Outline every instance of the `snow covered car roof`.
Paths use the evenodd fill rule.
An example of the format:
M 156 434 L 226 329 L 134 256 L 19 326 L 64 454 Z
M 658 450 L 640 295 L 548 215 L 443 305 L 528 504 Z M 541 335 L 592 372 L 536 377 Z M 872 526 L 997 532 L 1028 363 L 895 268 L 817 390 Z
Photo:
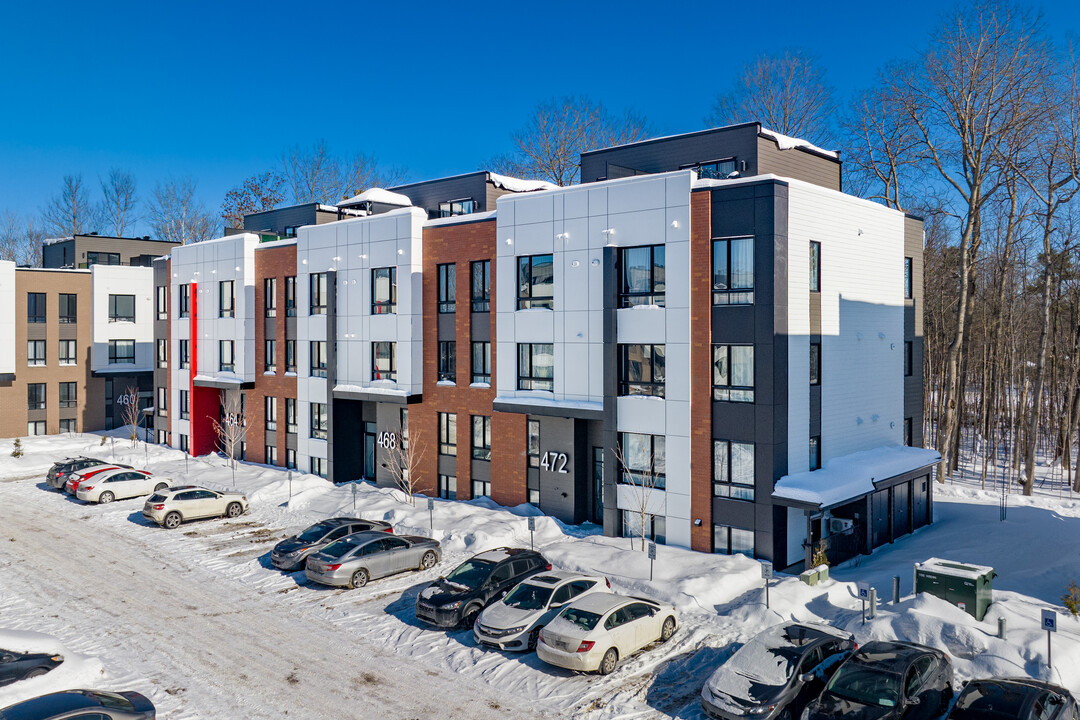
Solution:
M 554 571 L 545 571 L 541 574 L 535 575 L 522 580 L 522 583 L 527 583 L 554 587 L 568 580 L 584 579 L 595 580 L 600 579 L 595 576 L 573 572 L 552 570 Z
M 606 613 L 611 610 L 631 602 L 644 602 L 659 607 L 660 603 L 651 599 L 602 592 L 588 594 L 573 602 L 572 606 L 577 609 L 600 614 Z

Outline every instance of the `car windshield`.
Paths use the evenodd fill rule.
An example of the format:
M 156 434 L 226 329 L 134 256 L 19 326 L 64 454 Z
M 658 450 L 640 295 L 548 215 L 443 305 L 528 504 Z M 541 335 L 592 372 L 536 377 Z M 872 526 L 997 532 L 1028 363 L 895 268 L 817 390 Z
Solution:
M 117 694 L 101 691 L 88 691 L 86 696 L 97 699 L 101 706 L 107 708 L 130 711 L 134 710 L 134 705 L 126 698 Z
M 335 558 L 340 558 L 358 546 L 363 541 L 354 539 L 351 537 L 347 537 L 343 539 L 332 543 L 322 550 L 322 553 Z
M 997 713 L 1001 717 L 1020 717 L 1026 693 L 1016 687 L 998 683 L 978 682 L 967 686 L 956 704 L 954 715 L 959 718 L 990 717 L 989 712 Z
M 319 540 L 330 530 L 329 526 L 319 523 L 308 528 L 297 536 L 297 540 L 302 543 L 311 543 Z
M 738 650 L 728 662 L 735 672 L 755 682 L 774 687 L 782 687 L 787 683 L 793 674 L 801 657 L 797 649 L 790 646 L 770 647 L 768 642 L 758 639 L 750 641 Z
M 553 592 L 553 588 L 547 588 L 522 582 L 504 598 L 504 603 L 511 607 L 526 610 L 536 610 L 545 608 Z
M 829 683 L 827 691 L 838 696 L 863 704 L 884 707 L 896 707 L 900 692 L 900 674 L 875 669 L 863 664 L 849 662 L 842 665 Z
M 495 564 L 491 561 L 479 560 L 473 558 L 461 564 L 446 576 L 446 581 L 471 589 L 476 589 L 486 581 L 490 575 Z
M 160 503 L 165 501 L 165 496 L 156 493 L 151 495 L 147 502 L 154 503 Z
M 579 609 L 573 607 L 569 607 L 562 612 L 560 616 L 585 631 L 590 631 L 595 627 L 601 616 L 599 614 Z

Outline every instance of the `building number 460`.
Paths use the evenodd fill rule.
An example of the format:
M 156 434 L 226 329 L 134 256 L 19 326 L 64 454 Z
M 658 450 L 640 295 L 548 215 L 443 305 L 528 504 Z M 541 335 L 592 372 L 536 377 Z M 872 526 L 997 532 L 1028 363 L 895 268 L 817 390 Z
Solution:
M 568 457 L 566 453 L 546 452 L 541 457 L 540 464 L 540 468 L 549 472 L 567 474 Z

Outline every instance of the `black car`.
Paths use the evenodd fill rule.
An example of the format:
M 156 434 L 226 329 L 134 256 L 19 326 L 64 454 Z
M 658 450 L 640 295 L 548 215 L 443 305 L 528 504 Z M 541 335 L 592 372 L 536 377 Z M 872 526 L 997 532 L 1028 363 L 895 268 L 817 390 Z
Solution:
M 62 490 L 71 473 L 93 466 L 106 464 L 105 461 L 93 458 L 81 457 L 76 458 L 68 458 L 55 463 L 48 472 L 46 477 L 46 481 L 49 486 L 55 489 Z
M 23 653 L 0 649 L 0 687 L 22 680 L 43 675 L 59 665 L 63 662 L 63 657 L 57 654 L 43 653 Z
M 736 720 L 747 717 L 769 720 L 798 718 L 808 702 L 819 694 L 825 683 L 842 661 L 858 648 L 851 635 L 827 626 L 792 622 L 775 626 L 760 633 L 741 647 L 711 675 L 701 692 L 701 706 L 709 717 L 721 720 Z
M 0 710 L 0 720 L 156 720 L 156 709 L 149 699 L 137 692 L 111 692 L 88 690 L 69 690 L 45 695 L 24 701 Z
M 337 517 L 321 521 L 309 527 L 302 532 L 279 542 L 271 551 L 271 561 L 274 566 L 287 571 L 302 570 L 309 556 L 318 552 L 331 543 L 353 533 L 371 530 L 393 533 L 391 524 L 377 520 L 367 520 L 345 517 Z
M 817 700 L 810 703 L 804 716 L 807 720 L 830 720 L 836 718 L 864 720 L 928 720 L 942 716 L 952 698 L 953 671 L 948 656 L 936 649 L 912 643 L 873 641 L 862 647 L 841 665 Z
M 488 604 L 504 595 L 520 581 L 543 570 L 551 570 L 551 564 L 538 552 L 514 548 L 502 548 L 481 553 L 461 564 L 446 576 L 438 578 L 420 592 L 415 605 L 416 617 L 424 622 L 441 627 L 471 627 L 477 616 Z
M 1080 714 L 1075 698 L 1065 689 L 1045 682 L 1024 678 L 1010 679 L 994 679 L 974 680 L 967 683 L 961 692 L 952 711 L 948 716 L 948 720 L 1077 720 Z

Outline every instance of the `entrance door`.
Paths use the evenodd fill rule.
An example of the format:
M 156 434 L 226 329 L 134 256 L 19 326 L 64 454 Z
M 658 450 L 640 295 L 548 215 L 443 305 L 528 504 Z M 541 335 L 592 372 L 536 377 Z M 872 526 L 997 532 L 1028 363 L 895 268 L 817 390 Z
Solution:
M 923 476 L 913 480 L 912 485 L 912 491 L 913 527 L 916 528 L 922 527 L 928 524 L 929 508 L 929 476 Z
M 598 524 L 603 524 L 603 479 L 604 449 L 601 447 L 593 447 L 593 466 L 592 470 L 594 491 L 592 521 Z
M 376 424 L 371 422 L 364 422 L 363 442 L 364 462 L 364 479 L 374 482 L 376 478 L 375 466 L 376 440 Z
M 873 526 L 872 531 L 873 547 L 877 547 L 889 543 L 889 492 L 887 489 L 874 492 L 872 498 L 872 520 Z
M 900 537 L 910 532 L 910 481 L 893 486 L 894 531 L 895 537 Z

